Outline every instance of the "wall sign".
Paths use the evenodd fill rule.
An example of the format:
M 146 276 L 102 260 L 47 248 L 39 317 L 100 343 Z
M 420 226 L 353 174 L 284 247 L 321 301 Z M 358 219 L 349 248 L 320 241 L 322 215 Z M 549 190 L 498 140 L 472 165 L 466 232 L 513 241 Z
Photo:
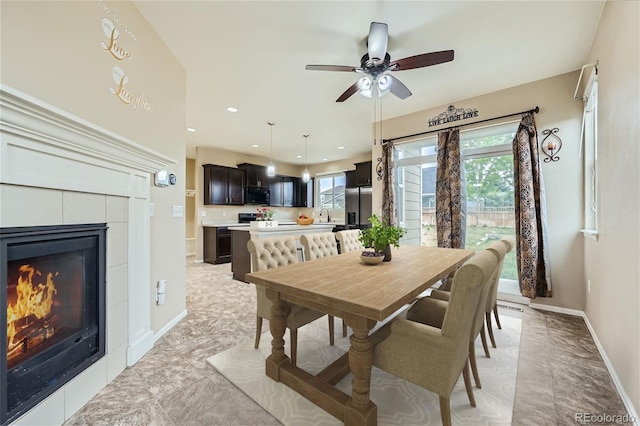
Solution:
M 456 108 L 451 104 L 447 109 L 447 110 L 434 117 L 428 121 L 428 126 L 430 127 L 471 118 L 478 116 L 478 110 L 469 108 Z

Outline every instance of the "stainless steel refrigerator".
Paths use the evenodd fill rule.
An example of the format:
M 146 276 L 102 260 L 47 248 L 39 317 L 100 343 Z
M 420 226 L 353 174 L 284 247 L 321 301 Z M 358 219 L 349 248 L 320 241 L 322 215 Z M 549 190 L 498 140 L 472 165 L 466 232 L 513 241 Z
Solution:
M 345 188 L 345 225 L 357 228 L 361 228 L 370 225 L 369 219 L 372 214 L 372 187 L 359 187 L 357 188 Z

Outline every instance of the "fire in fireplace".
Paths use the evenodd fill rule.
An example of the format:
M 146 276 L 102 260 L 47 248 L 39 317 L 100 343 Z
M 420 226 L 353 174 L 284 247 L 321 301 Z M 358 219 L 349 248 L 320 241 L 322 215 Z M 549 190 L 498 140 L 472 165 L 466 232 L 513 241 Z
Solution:
M 0 346 L 0 396 L 0 424 L 4 425 L 18 417 L 104 355 L 105 351 L 105 264 L 106 224 L 0 228 L 0 319 L 5 321 L 7 327 L 0 327 Z

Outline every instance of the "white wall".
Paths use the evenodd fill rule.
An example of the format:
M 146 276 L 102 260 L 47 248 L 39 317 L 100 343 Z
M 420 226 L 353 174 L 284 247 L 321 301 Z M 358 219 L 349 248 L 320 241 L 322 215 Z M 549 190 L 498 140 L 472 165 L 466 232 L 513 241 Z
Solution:
M 584 238 L 584 275 L 591 283 L 591 292 L 586 294 L 585 312 L 618 376 L 637 412 L 640 408 L 640 225 L 638 217 L 640 210 L 640 175 L 638 171 L 640 152 L 639 106 L 640 102 L 640 4 L 636 2 L 607 1 L 587 63 L 599 61 L 598 72 L 599 90 L 598 149 L 599 183 L 598 190 L 599 240 Z
M 151 219 L 151 276 L 148 284 L 151 308 L 153 331 L 159 331 L 186 309 L 184 253 L 185 227 L 183 218 L 172 217 L 172 206 L 184 206 L 185 110 L 186 87 L 184 70 L 130 2 L 71 2 L 47 1 L 39 2 L 1 1 L 2 66 L 1 83 L 6 85 L 163 154 L 178 161 L 172 169 L 178 178 L 178 185 L 167 188 L 151 188 L 151 200 L 155 205 L 155 214 Z M 109 41 L 103 30 L 102 20 L 107 17 L 118 27 L 114 12 L 122 24 L 118 43 L 131 55 L 120 62 L 100 45 Z M 148 102 L 125 104 L 109 91 L 118 87 L 112 76 L 112 69 L 117 66 L 128 76 L 127 89 L 133 96 Z M 151 301 L 155 286 L 160 277 L 168 280 L 166 304 L 158 306 Z M 133 35 L 126 34 L 125 25 Z

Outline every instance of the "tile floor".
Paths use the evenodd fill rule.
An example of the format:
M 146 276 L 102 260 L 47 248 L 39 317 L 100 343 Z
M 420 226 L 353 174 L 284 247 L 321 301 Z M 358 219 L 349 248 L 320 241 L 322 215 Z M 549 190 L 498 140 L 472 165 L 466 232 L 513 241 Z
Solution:
M 158 340 L 154 348 L 132 367 L 128 368 L 64 424 L 69 425 L 275 425 L 279 422 L 207 364 L 206 358 L 245 340 L 253 340 L 255 323 L 255 291 L 252 286 L 231 279 L 230 264 L 216 265 L 189 262 L 187 269 L 187 302 L 188 316 Z M 519 364 L 512 425 L 577 425 L 575 413 L 625 414 L 625 409 L 583 320 L 577 317 L 540 311 L 525 307 L 523 312 L 500 307 L 500 315 L 520 316 L 523 321 Z

